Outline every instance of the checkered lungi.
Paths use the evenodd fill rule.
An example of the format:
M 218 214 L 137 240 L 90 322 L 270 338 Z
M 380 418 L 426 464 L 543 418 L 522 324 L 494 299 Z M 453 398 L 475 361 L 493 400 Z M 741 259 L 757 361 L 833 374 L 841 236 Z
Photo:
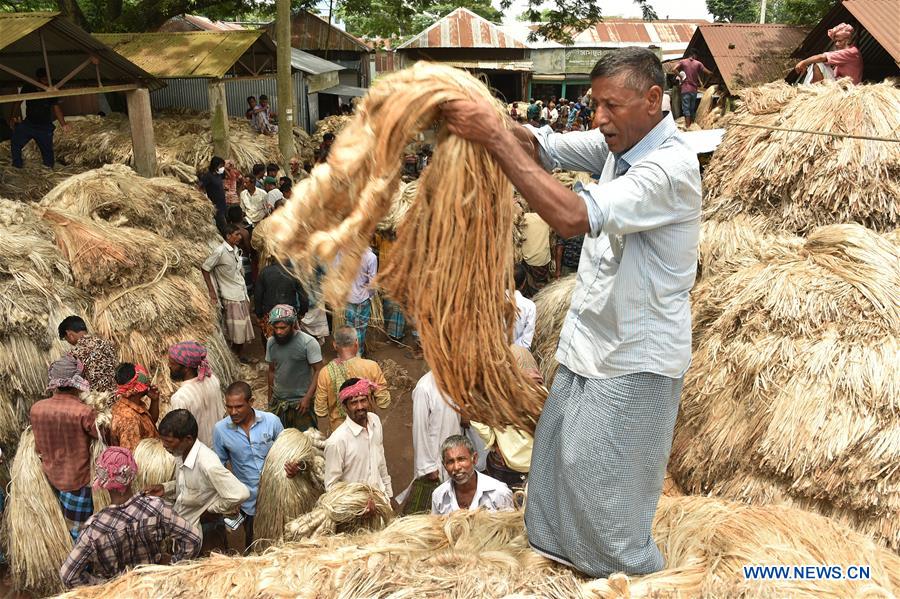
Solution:
M 371 316 L 371 300 L 367 298 L 364 302 L 356 304 L 347 304 L 345 308 L 345 321 L 346 325 L 356 330 L 359 343 L 359 354 L 361 355 L 365 350 L 365 340 L 366 332 Z
M 75 491 L 57 491 L 57 497 L 59 501 L 72 538 L 76 541 L 82 525 L 90 518 L 93 513 L 93 506 L 91 488 L 89 485 Z
M 404 336 L 406 323 L 404 315 L 399 305 L 384 298 L 383 303 L 383 308 L 385 317 L 385 331 L 388 336 L 396 340 L 401 340 Z
M 255 336 L 250 315 L 250 305 L 248 300 L 238 302 L 236 301 L 222 300 L 224 308 L 224 331 L 226 339 L 233 344 L 240 345 L 253 340 Z
M 532 457 L 525 517 L 528 538 L 533 550 L 574 567 L 591 577 L 605 577 L 614 572 L 640 575 L 663 569 L 664 560 L 652 537 L 651 527 L 664 480 L 683 381 L 649 373 L 637 373 L 609 379 L 588 379 L 573 373 L 561 365 L 537 426 Z

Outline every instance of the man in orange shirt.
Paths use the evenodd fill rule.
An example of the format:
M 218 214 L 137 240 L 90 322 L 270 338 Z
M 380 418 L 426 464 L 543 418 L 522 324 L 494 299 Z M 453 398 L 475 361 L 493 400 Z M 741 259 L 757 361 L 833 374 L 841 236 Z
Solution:
M 112 417 L 110 427 L 111 444 L 117 446 L 126 448 L 133 452 L 138 443 L 144 438 L 159 438 L 156 425 L 159 415 L 159 390 L 151 383 L 148 371 L 141 364 L 121 363 L 116 372 L 116 379 L 118 386 L 116 394 L 118 399 L 112 406 Z M 150 398 L 149 409 L 144 402 L 143 397 Z
M 323 418 L 327 416 L 330 424 L 330 431 L 336 430 L 344 421 L 347 415 L 342 404 L 338 401 L 340 386 L 350 378 L 370 379 L 378 388 L 374 393 L 375 402 L 381 410 L 389 407 L 391 400 L 383 372 L 377 363 L 357 356 L 358 350 L 358 339 L 355 329 L 345 326 L 337 329 L 334 334 L 334 348 L 338 356 L 319 372 L 315 397 L 315 412 L 318 417 Z

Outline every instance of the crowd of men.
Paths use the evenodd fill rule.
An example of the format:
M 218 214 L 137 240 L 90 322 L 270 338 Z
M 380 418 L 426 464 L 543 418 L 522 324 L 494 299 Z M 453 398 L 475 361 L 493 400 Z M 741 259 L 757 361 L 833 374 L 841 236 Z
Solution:
M 440 107 L 450 132 L 484 146 L 538 218 L 530 218 L 535 238 L 526 232 L 525 261 L 515 267 L 517 319 L 509 342 L 518 367 L 539 385 L 544 384 L 529 349 L 534 331 L 534 304 L 527 298 L 567 268 L 578 272 L 573 301 L 562 328 L 557 355 L 559 368 L 533 437 L 512 427 L 494 428 L 461 418 L 428 372 L 413 390 L 412 444 L 415 464 L 411 485 L 397 494 L 387 468 L 382 421 L 376 410 L 390 408 L 389 384 L 378 364 L 363 356 L 379 257 L 394 251 L 390 237 L 378 239 L 364 258 L 344 312 L 346 325 L 333 331 L 334 360 L 323 366 L 322 346 L 329 331 L 311 331 L 309 298 L 280 270 L 250 278 L 240 251 L 245 226 L 227 218 L 223 243 L 203 264 L 211 300 L 222 307 L 226 332 L 238 356 L 253 334 L 249 288 L 267 349 L 269 411 L 258 409 L 247 381 L 219 381 L 200 342 L 186 340 L 168 348 L 168 372 L 179 387 L 170 400 L 170 411 L 159 421 L 160 399 L 148 373 L 164 371 L 163 365 L 119 363 L 114 345 L 89 333 L 83 320 L 73 315 L 59 324 L 59 335 L 74 349 L 49 366 L 49 398 L 35 403 L 30 414 L 36 446 L 77 545 L 61 571 L 67 586 L 103 580 L 133 565 L 196 556 L 203 538 L 222 524 L 243 522 L 246 539 L 251 542 L 260 474 L 269 449 L 284 429 L 318 427 L 329 433 L 325 446 L 325 486 L 341 481 L 363 482 L 383 492 L 399 512 L 444 514 L 459 509 L 510 510 L 519 503 L 514 492 L 529 483 L 524 522 L 533 550 L 596 578 L 618 571 L 645 575 L 665 565 L 650 530 L 661 490 L 691 344 L 689 294 L 696 272 L 700 209 L 700 178 L 697 159 L 662 104 L 665 76 L 658 58 L 649 50 L 629 48 L 603 55 L 591 74 L 594 129 L 562 133 L 551 126 L 508 127 L 487 100 L 450 101 Z M 136 468 L 131 447 L 154 437 L 176 458 L 176 480 L 146 489 L 132 489 Z M 95 411 L 81 400 L 87 390 L 110 390 L 116 397 L 109 431 L 97 426 Z M 546 171 L 555 168 L 588 171 L 596 183 L 569 190 Z M 93 515 L 90 484 L 107 489 L 114 505 Z M 407 322 L 385 309 L 386 329 L 390 338 L 403 339 Z M 90 475 L 91 442 L 101 437 L 111 444 Z M 261 177 L 267 198 L 275 188 L 264 168 L 244 186 L 254 196 Z M 209 172 L 224 180 L 225 162 L 215 158 Z M 167 556 L 161 540 L 176 537 L 175 551 Z M 217 208 L 219 185 L 206 185 Z M 300 466 L 285 463 L 285 474 L 296 477 Z M 579 253 L 566 242 L 581 237 Z

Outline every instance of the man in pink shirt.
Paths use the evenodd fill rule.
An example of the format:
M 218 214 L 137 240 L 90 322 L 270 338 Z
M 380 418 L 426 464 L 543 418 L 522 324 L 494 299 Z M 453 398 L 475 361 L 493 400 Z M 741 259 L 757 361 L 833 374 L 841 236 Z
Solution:
M 824 63 L 833 69 L 835 78 L 849 77 L 855 85 L 861 82 L 863 71 L 863 63 L 860 51 L 851 41 L 854 31 L 852 25 L 842 23 L 826 32 L 834 45 L 835 50 L 812 56 L 801 61 L 794 67 L 798 73 L 802 73 L 811 65 L 817 63 Z
M 698 104 L 698 89 L 700 85 L 700 74 L 713 75 L 696 57 L 698 53 L 693 49 L 689 49 L 686 54 L 686 58 L 677 64 L 676 69 L 679 74 L 682 112 L 685 119 L 685 125 L 688 129 L 694 121 Z

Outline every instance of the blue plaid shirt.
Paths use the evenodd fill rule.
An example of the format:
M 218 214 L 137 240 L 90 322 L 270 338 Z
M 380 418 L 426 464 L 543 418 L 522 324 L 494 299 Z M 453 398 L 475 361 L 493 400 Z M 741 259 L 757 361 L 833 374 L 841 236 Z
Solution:
M 669 114 L 628 152 L 616 155 L 610 151 L 600 130 L 555 134 L 547 127 L 531 130 L 540 145 L 544 167 L 589 172 L 600 181 L 584 185 L 577 183 L 574 190 L 585 202 L 591 228 L 584 241 L 572 303 L 562 329 L 556 359 L 574 373 L 589 378 L 610 378 L 644 371 L 678 379 L 687 371 L 691 355 L 691 320 L 689 296 L 696 274 L 701 204 L 701 184 L 697 157 L 679 132 Z

